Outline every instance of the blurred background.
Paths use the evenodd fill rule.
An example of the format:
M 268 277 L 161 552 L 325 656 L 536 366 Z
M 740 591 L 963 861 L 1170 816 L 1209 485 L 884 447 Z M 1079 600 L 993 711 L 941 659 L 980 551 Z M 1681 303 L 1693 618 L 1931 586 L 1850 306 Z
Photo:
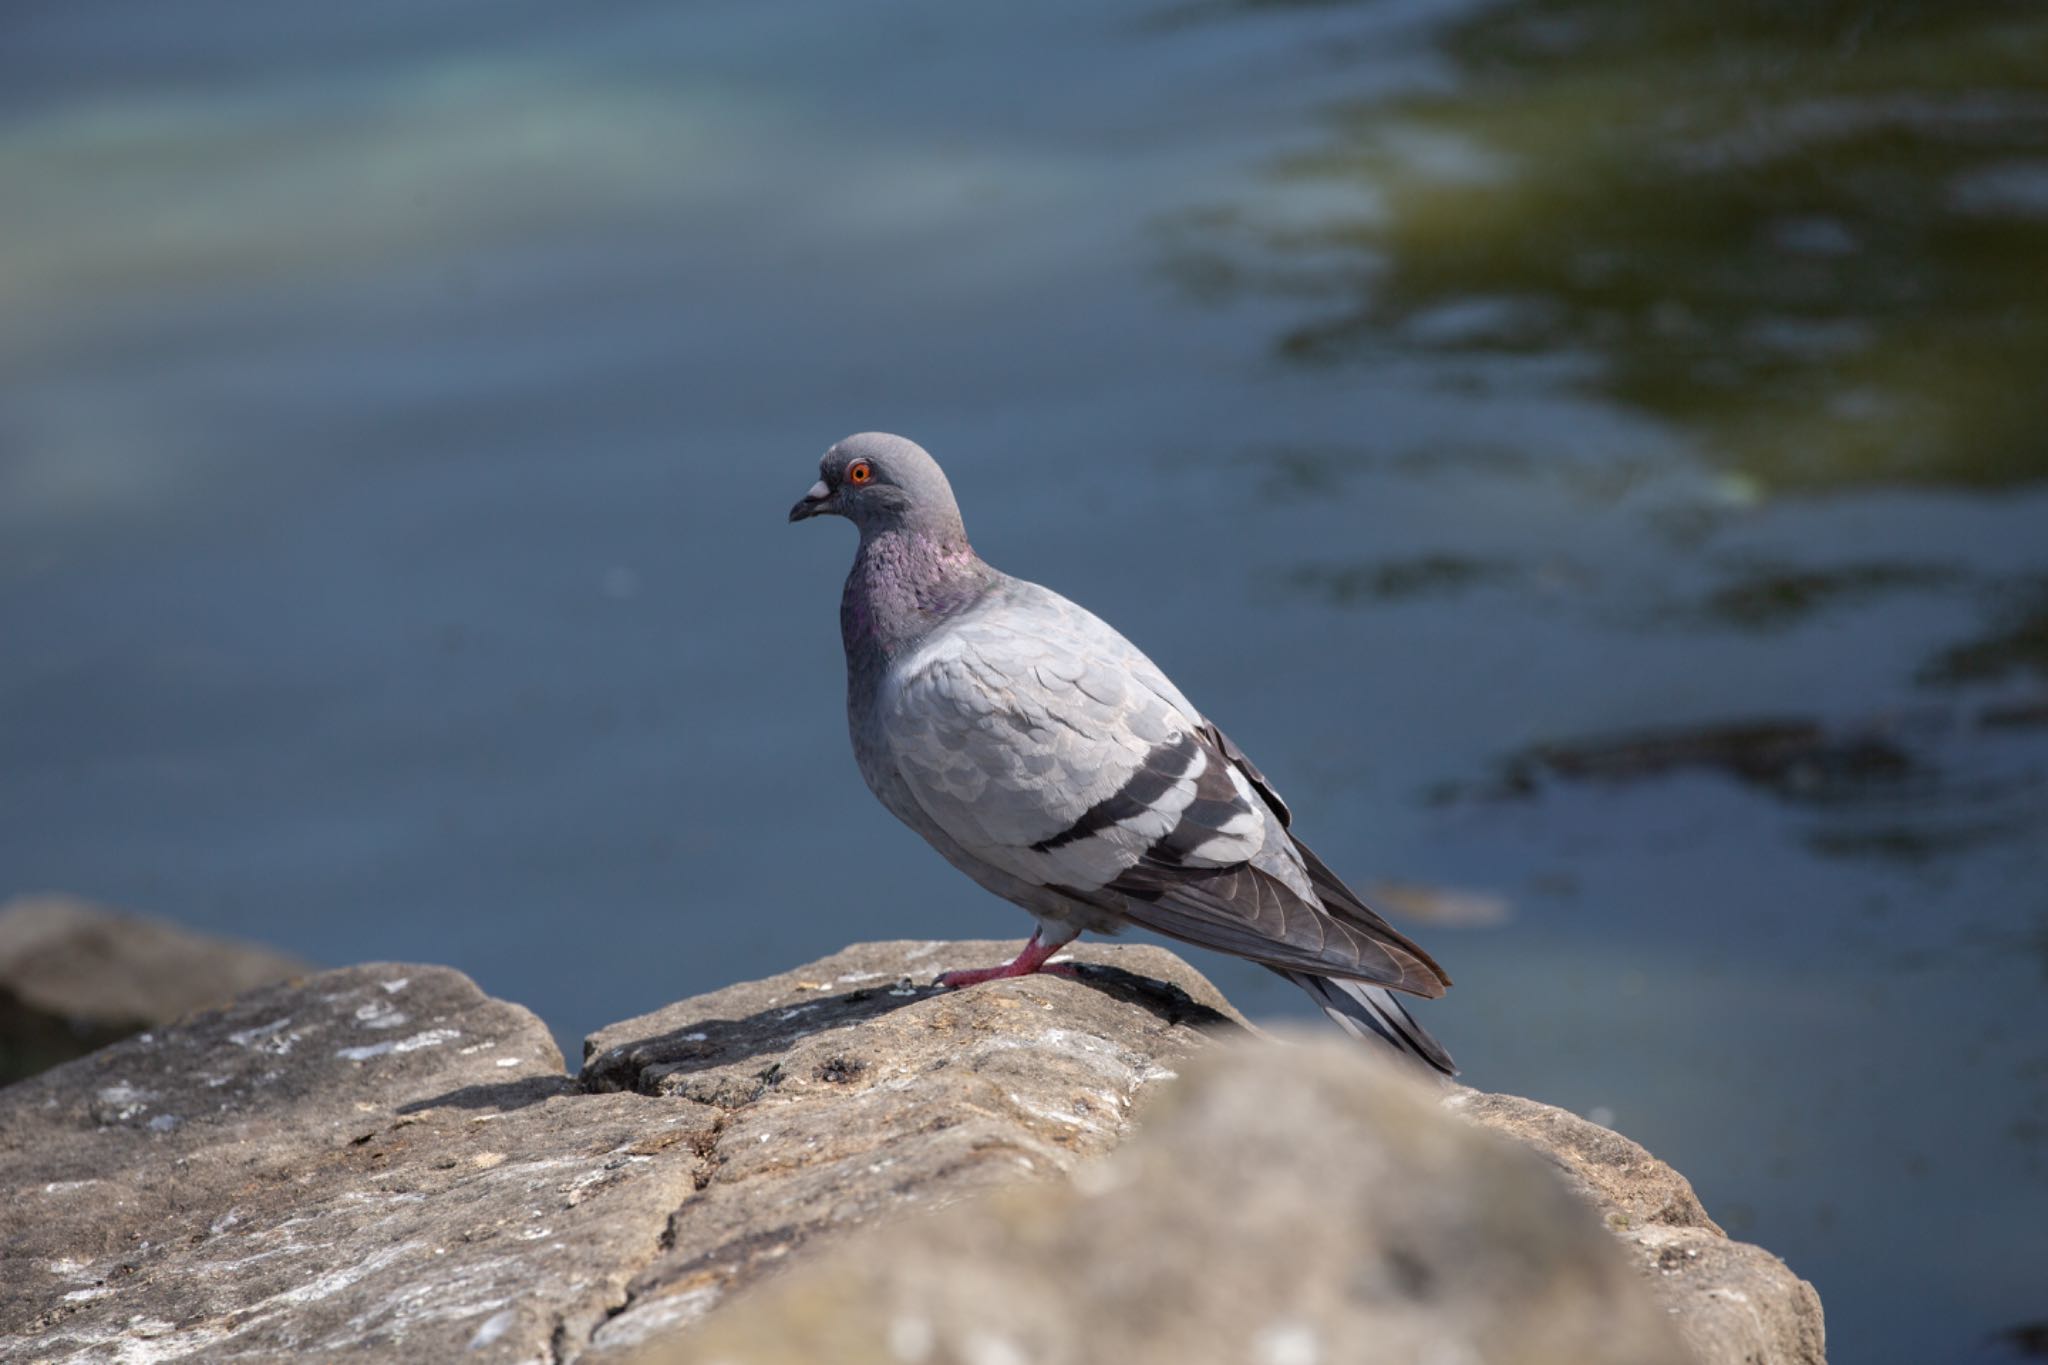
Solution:
M 945 460 L 984 556 L 1090 604 L 1149 651 L 1274 777 L 1316 847 L 1437 953 L 1459 986 L 1423 1013 L 1481 1087 L 1537 1096 L 1617 1126 L 1687 1173 L 1716 1217 L 1817 1283 L 1841 1361 L 1990 1361 L 2048 1341 L 2048 378 L 2048 13 L 2037 1 L 1405 0 L 613 5 L 15 1 L 0 19 L 0 895 L 57 889 L 334 965 L 375 958 L 444 961 L 547 1018 L 571 1057 L 594 1026 L 876 937 L 1024 937 L 1029 921 L 960 878 L 871 801 L 847 750 L 835 605 L 853 537 L 843 524 L 783 524 L 827 443 L 855 429 L 903 431 Z M 1255 1018 L 1303 1015 L 1306 999 L 1256 967 L 1190 954 Z

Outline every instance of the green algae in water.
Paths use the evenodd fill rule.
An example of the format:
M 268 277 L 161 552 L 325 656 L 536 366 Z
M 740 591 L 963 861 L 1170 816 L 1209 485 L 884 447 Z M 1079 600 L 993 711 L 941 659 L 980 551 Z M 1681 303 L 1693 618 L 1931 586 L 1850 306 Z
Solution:
M 1770 493 L 1890 484 L 1996 488 L 2048 476 L 2048 6 L 2016 3 L 1736 5 L 1690 0 L 1647 7 L 1610 0 L 1512 0 L 1454 25 L 1443 45 L 1455 79 L 1431 92 L 1334 111 L 1324 145 L 1274 168 L 1281 196 L 1357 188 L 1363 205 L 1283 230 L 1250 230 L 1250 263 L 1233 276 L 1317 298 L 1276 343 L 1281 356 L 1300 364 L 1345 363 L 1391 342 L 1460 354 L 1589 356 L 1592 388 L 1696 434 L 1707 456 Z

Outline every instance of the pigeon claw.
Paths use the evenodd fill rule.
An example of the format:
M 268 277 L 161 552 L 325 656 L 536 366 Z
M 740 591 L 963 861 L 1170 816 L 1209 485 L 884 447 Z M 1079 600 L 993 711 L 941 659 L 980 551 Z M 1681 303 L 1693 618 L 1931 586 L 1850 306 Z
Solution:
M 1035 933 L 1015 959 L 999 967 L 966 970 L 944 973 L 937 978 L 934 984 L 941 989 L 958 989 L 983 983 L 992 980 L 1019 977 L 1046 972 L 1071 977 L 1079 975 L 1072 963 L 1053 963 L 1048 960 L 1072 939 L 1066 939 L 1050 945 L 1043 944 L 1040 932 Z
M 933 982 L 938 988 L 957 989 L 984 983 L 991 980 L 1020 977 L 1037 974 L 1052 974 L 1072 978 L 1079 977 L 1074 964 L 1062 962 L 1031 968 L 1018 968 L 1015 963 L 998 967 L 957 971 L 942 974 Z

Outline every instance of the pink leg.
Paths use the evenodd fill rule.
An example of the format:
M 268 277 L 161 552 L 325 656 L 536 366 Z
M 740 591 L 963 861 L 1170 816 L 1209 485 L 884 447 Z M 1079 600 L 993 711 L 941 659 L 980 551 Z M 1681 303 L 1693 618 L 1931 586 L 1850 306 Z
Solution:
M 955 989 L 975 985 L 991 980 L 1024 976 L 1042 972 L 1071 976 L 1075 974 L 1072 965 L 1064 963 L 1047 965 L 1050 958 L 1073 940 L 1069 938 L 1048 945 L 1041 941 L 1042 931 L 1036 931 L 1014 960 L 1000 967 L 950 972 L 939 976 L 935 983 L 938 987 Z

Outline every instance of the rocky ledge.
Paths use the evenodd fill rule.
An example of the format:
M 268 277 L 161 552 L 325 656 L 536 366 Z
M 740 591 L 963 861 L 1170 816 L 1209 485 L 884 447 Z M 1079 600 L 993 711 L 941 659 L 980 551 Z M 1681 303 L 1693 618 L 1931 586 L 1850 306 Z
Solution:
M 310 965 L 267 948 L 198 934 L 164 920 L 116 912 L 66 895 L 20 896 L 0 906 L 0 1086 L 191 1012 L 224 1003 L 248 991 L 311 970 Z
M 1429 1086 L 1342 1042 L 1258 1040 L 1208 982 L 1172 954 L 1149 946 L 1084 946 L 1080 980 L 1036 976 L 948 994 L 925 985 L 939 969 L 999 960 L 1006 943 L 876 943 L 609 1027 L 588 1040 L 582 1076 L 570 1078 L 543 1023 L 444 967 L 369 964 L 278 984 L 0 1090 L 0 1359 L 146 1362 L 344 1356 L 372 1360 L 846 1362 L 1318 1361 L 1357 1358 L 1491 1362 L 1821 1362 L 1819 1299 L 1775 1257 L 1724 1237 L 1680 1176 L 1623 1137 L 1529 1100 Z

